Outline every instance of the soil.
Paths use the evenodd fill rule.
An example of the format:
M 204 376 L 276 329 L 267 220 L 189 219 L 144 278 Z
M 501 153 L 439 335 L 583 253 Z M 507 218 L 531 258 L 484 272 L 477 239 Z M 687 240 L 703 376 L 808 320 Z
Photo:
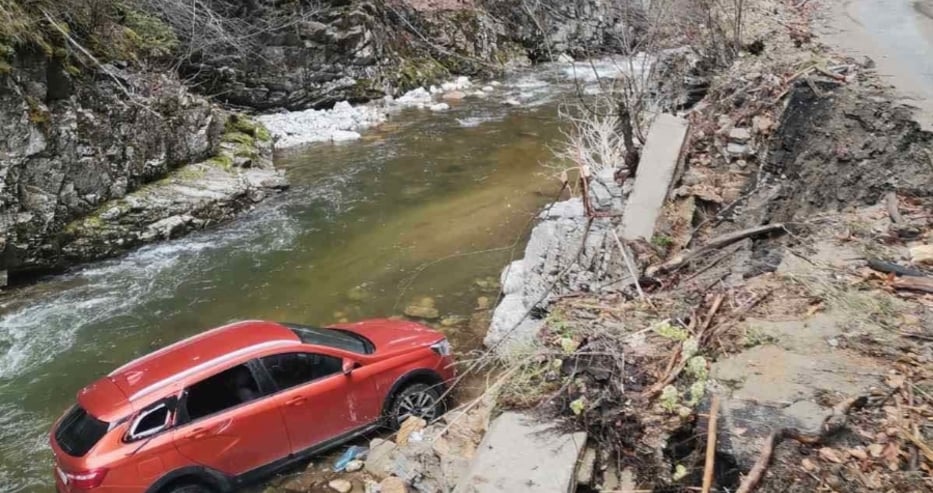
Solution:
M 605 475 L 586 487 L 611 491 L 622 472 L 634 473 L 637 488 L 654 491 L 697 491 L 702 480 L 707 436 L 717 434 L 713 491 L 735 491 L 749 476 L 773 432 L 780 437 L 756 491 L 929 491 L 933 460 L 929 422 L 933 413 L 933 295 L 897 289 L 896 277 L 872 270 L 869 259 L 920 269 L 921 276 L 933 276 L 933 270 L 910 264 L 909 247 L 933 242 L 933 136 L 916 121 L 917 115 L 868 63 L 841 55 L 813 36 L 814 2 L 764 1 L 750 7 L 746 37 L 754 42 L 730 66 L 714 71 L 707 96 L 688 112 L 692 125 L 682 178 L 675 185 L 651 246 L 632 244 L 638 266 L 651 265 L 701 245 L 720 235 L 767 224 L 784 224 L 781 234 L 753 237 L 700 257 L 680 270 L 640 281 L 644 291 L 584 289 L 551 302 L 539 340 L 544 348 L 538 359 L 524 365 L 504 393 L 509 406 L 530 407 L 573 428 L 586 428 L 599 448 L 599 467 Z M 714 430 L 707 429 L 715 394 L 720 425 Z M 891 193 L 902 217 L 897 223 L 885 203 Z

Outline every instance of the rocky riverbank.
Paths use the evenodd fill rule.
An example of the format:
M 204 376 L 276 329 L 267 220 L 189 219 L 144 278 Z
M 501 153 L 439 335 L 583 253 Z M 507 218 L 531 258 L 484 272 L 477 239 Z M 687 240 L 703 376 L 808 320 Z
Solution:
M 426 105 L 440 111 L 449 104 L 419 91 L 458 75 L 487 76 L 580 49 L 589 55 L 611 49 L 610 34 L 636 28 L 638 16 L 622 16 L 609 1 L 541 2 L 530 12 L 519 2 L 443 2 L 354 0 L 347 2 L 214 2 L 197 34 L 188 29 L 197 14 L 186 2 L 134 0 L 124 3 L 90 2 L 51 6 L 15 4 L 4 10 L 0 41 L 0 136 L 5 141 L 0 151 L 0 271 L 19 278 L 118 253 L 137 244 L 167 238 L 223 220 L 282 187 L 281 177 L 272 177 L 266 143 L 249 142 L 256 150 L 231 149 L 243 142 L 224 140 L 226 114 L 216 103 L 259 110 L 308 110 L 261 117 L 284 147 L 314 142 L 358 138 L 358 131 L 383 120 L 378 109 L 349 105 L 394 96 L 398 105 Z M 544 20 L 552 34 L 547 38 L 527 24 Z M 261 169 L 271 174 L 257 179 Z

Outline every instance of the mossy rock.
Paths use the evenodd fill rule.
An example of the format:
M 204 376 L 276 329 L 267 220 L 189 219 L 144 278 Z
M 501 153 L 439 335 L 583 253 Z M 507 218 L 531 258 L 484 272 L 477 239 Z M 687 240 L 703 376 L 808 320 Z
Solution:
M 272 140 L 272 135 L 266 128 L 259 123 L 243 115 L 233 114 L 227 120 L 225 126 L 225 132 L 223 140 L 235 142 L 241 142 L 236 140 L 231 140 L 227 137 L 232 134 L 239 133 L 245 134 L 261 141 L 267 142 Z

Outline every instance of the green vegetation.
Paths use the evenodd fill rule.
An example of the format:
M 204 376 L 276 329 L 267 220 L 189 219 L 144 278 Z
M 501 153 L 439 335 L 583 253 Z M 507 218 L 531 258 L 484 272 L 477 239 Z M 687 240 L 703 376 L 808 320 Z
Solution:
M 37 51 L 48 57 L 61 60 L 68 74 L 79 75 L 81 66 L 91 62 L 84 49 L 100 62 L 115 60 L 136 61 L 170 56 L 180 44 L 172 29 L 158 18 L 135 8 L 132 0 L 0 0 L 0 74 L 12 71 L 10 60 L 17 49 Z

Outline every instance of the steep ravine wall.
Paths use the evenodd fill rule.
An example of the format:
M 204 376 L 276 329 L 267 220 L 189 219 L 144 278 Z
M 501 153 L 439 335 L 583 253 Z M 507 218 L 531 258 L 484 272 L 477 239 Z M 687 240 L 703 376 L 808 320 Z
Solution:
M 224 220 L 285 185 L 281 175 L 273 171 L 270 143 L 259 130 L 251 132 L 225 124 L 228 114 L 216 104 L 256 111 L 329 107 L 339 101 L 363 102 L 460 75 L 483 76 L 567 52 L 580 56 L 613 49 L 630 19 L 613 10 L 618 2 L 603 0 L 545 1 L 528 10 L 521 0 L 312 0 L 239 2 L 219 0 L 211 4 L 216 14 L 239 26 L 267 26 L 234 43 L 212 45 L 211 49 L 192 50 L 192 33 L 173 27 L 163 6 L 188 4 L 142 0 L 60 3 L 41 1 L 30 3 L 13 1 L 0 20 L 0 149 L 0 286 L 9 272 L 15 277 L 58 270 L 73 264 L 113 255 L 142 243 L 173 237 Z M 80 41 L 97 55 L 92 60 Z M 65 39 L 69 31 L 78 41 Z

